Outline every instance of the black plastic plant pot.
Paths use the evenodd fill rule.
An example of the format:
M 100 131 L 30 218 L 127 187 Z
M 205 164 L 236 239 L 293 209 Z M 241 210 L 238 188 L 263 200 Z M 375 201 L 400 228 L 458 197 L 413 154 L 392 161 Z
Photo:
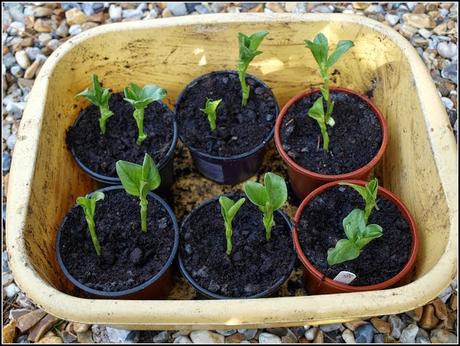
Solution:
M 160 104 L 171 113 L 172 121 L 172 138 L 171 143 L 163 157 L 156 163 L 161 176 L 161 182 L 160 186 L 155 192 L 161 195 L 164 195 L 169 193 L 171 187 L 174 182 L 174 155 L 178 137 L 178 133 L 177 124 L 172 111 L 162 102 L 157 102 Z M 70 151 L 78 166 L 93 179 L 104 184 L 106 186 L 118 185 L 121 184 L 120 179 L 116 176 L 105 175 L 97 172 L 86 165 L 77 154 L 72 146 L 68 145 Z M 85 114 L 81 112 L 72 126 L 73 127 L 77 126 Z M 108 123 L 113 119 L 109 118 Z M 116 114 L 112 117 L 115 117 L 119 114 Z M 110 131 L 109 127 L 106 131 Z M 146 152 L 151 155 L 153 153 Z M 127 161 L 131 161 L 128 158 Z M 141 164 L 143 162 L 137 162 Z M 135 137 L 133 137 L 134 142 Z
M 113 222 L 113 229 L 110 234 L 105 234 L 103 239 L 99 239 L 102 249 L 101 255 L 97 257 L 91 242 L 87 225 L 81 226 L 77 234 L 81 235 L 79 244 L 82 250 L 80 254 L 76 252 L 74 256 L 79 258 L 81 265 L 86 267 L 82 270 L 85 277 L 97 277 L 101 273 L 90 272 L 96 266 L 91 263 L 91 258 L 100 261 L 97 266 L 102 266 L 98 269 L 102 272 L 111 270 L 110 263 L 115 261 L 121 275 L 132 275 L 125 273 L 132 270 L 134 274 L 138 273 L 131 262 L 136 260 L 140 271 L 146 266 L 154 262 L 151 257 L 161 252 L 165 260 L 162 264 L 156 265 L 160 269 L 152 273 L 145 274 L 146 279 L 135 285 L 119 290 L 109 290 L 90 287 L 71 273 L 64 258 L 70 255 L 63 255 L 63 245 L 68 241 L 69 237 L 63 234 L 68 222 L 72 226 L 72 219 L 84 218 L 82 208 L 75 205 L 64 218 L 57 233 L 56 244 L 56 254 L 58 263 L 66 279 L 76 287 L 80 295 L 91 298 L 122 299 L 165 299 L 172 288 L 172 265 L 178 250 L 179 242 L 179 227 L 175 216 L 172 210 L 162 198 L 155 194 L 149 192 L 149 208 L 155 205 L 154 209 L 148 209 L 148 227 L 147 232 L 141 235 L 136 233 L 144 233 L 139 229 L 133 229 L 133 225 L 140 221 L 140 216 L 136 222 L 126 220 L 127 227 L 123 228 L 119 223 L 117 229 L 117 215 L 133 214 L 129 206 L 138 201 L 133 201 L 120 205 L 120 209 L 112 207 L 108 205 L 101 211 L 100 218 L 115 219 L 107 222 Z M 137 234 L 136 246 L 143 243 L 142 239 L 152 238 L 151 242 L 157 242 L 166 249 L 156 252 L 152 250 L 135 248 L 128 256 L 122 255 L 123 251 L 116 253 L 115 259 L 109 254 L 104 254 L 104 245 L 109 246 L 104 242 L 110 238 L 114 238 L 128 240 L 134 238 Z M 122 186 L 112 186 L 97 190 L 105 194 L 104 200 L 96 202 L 96 233 L 98 233 L 98 211 L 99 203 L 104 202 L 110 195 L 117 196 L 122 192 L 126 196 L 133 197 L 126 194 Z M 156 217 L 155 222 L 159 222 L 158 227 L 151 229 L 150 217 Z M 89 248 L 89 256 L 84 254 L 85 249 Z M 162 236 L 165 232 L 169 233 L 167 237 Z M 127 260 L 123 260 L 123 256 L 127 257 Z M 116 251 L 120 248 L 111 248 Z M 107 285 L 113 285 L 110 281 Z M 126 232 L 134 232 L 130 234 Z
M 276 224 L 273 229 L 271 239 L 266 241 L 262 221 L 262 212 L 247 199 L 233 221 L 233 249 L 229 257 L 225 252 L 226 246 L 224 223 L 220 214 L 219 196 L 205 202 L 196 208 L 183 220 L 180 230 L 180 242 L 178 258 L 179 267 L 182 274 L 186 279 L 196 290 L 199 296 L 214 299 L 240 299 L 268 297 L 276 294 L 279 288 L 289 277 L 296 262 L 296 257 L 292 237 L 292 227 L 289 217 L 282 211 L 275 211 L 274 215 Z M 208 257 L 213 263 L 219 256 L 223 258 L 224 275 L 219 278 L 212 275 L 218 267 L 207 267 L 201 263 L 199 267 L 187 268 L 187 261 L 194 256 L 193 251 L 203 258 Z M 201 227 L 205 233 L 195 235 L 197 241 L 209 249 L 200 253 L 201 249 L 193 250 L 191 243 L 194 236 L 188 237 L 187 232 L 188 225 L 193 225 L 197 229 Z M 263 257 L 268 254 L 261 250 L 262 256 L 251 251 L 260 248 L 276 248 L 282 258 L 278 258 L 275 263 Z M 241 285 L 247 291 L 243 294 L 235 295 L 237 285 Z M 266 282 L 257 281 L 266 274 L 270 272 L 271 278 Z M 236 201 L 243 194 L 228 194 L 226 196 Z M 206 223 L 204 215 L 209 215 L 212 222 L 203 228 Z M 198 276 L 210 282 L 209 286 L 199 282 Z M 247 216 L 256 212 L 257 216 L 253 219 Z M 226 294 L 222 291 L 227 284 L 225 289 L 233 292 Z M 256 259 L 251 263 L 244 263 L 251 259 Z M 187 250 L 193 252 L 186 254 Z M 254 276 L 250 271 L 255 271 Z M 283 247 L 285 251 L 280 251 Z M 250 278 L 247 282 L 245 278 Z
M 262 163 L 267 145 L 273 137 L 276 118 L 279 113 L 279 106 L 271 89 L 262 81 L 251 75 L 246 74 L 246 80 L 250 87 L 250 94 L 247 106 L 241 107 L 241 90 L 237 72 L 230 70 L 212 72 L 201 76 L 189 83 L 176 100 L 175 111 L 180 140 L 189 148 L 195 166 L 200 173 L 207 178 L 222 184 L 237 184 L 256 174 Z M 200 111 L 204 106 L 207 98 L 214 100 L 223 99 L 217 110 L 217 130 L 211 131 L 205 114 Z M 241 144 L 240 139 L 247 147 L 236 148 Z

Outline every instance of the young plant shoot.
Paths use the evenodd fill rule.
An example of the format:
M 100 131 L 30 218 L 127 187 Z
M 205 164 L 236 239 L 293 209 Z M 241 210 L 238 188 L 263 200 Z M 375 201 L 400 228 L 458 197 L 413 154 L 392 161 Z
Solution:
M 225 196 L 222 196 L 218 199 L 221 206 L 221 213 L 223 217 L 225 226 L 225 232 L 227 244 L 226 247 L 226 251 L 227 255 L 230 255 L 232 251 L 232 224 L 233 220 L 240 208 L 245 202 L 245 198 L 241 198 L 236 202 Z
M 268 33 L 267 31 L 262 31 L 254 33 L 249 37 L 242 33 L 238 33 L 239 47 L 239 60 L 238 69 L 239 79 L 241 84 L 242 94 L 242 106 L 246 106 L 249 97 L 250 91 L 250 87 L 246 83 L 246 72 L 249 65 L 252 60 L 258 55 L 263 52 L 257 50 L 262 41 Z
M 100 256 L 101 254 L 101 247 L 99 241 L 97 237 L 94 218 L 96 207 L 96 201 L 103 200 L 105 196 L 103 192 L 97 191 L 90 195 L 86 195 L 85 197 L 77 197 L 76 203 L 83 208 L 84 213 L 90 234 L 91 239 L 97 255 Z
M 217 116 L 216 112 L 217 108 L 221 102 L 223 100 L 221 99 L 220 99 L 212 101 L 211 99 L 207 98 L 205 106 L 205 108 L 200 110 L 207 115 L 207 118 L 210 125 L 211 130 L 214 131 L 216 128 L 216 120 Z
M 128 101 L 134 107 L 134 111 L 133 115 L 137 125 L 138 129 L 138 133 L 137 144 L 140 146 L 147 136 L 144 132 L 144 128 L 143 124 L 144 120 L 144 111 L 147 106 L 155 101 L 163 99 L 167 94 L 166 90 L 159 87 L 155 85 L 146 85 L 142 88 L 132 82 L 129 86 L 124 89 L 124 100 Z
M 359 209 L 354 209 L 344 218 L 342 223 L 347 239 L 342 239 L 337 242 L 334 248 L 328 249 L 327 261 L 330 266 L 355 259 L 359 256 L 363 248 L 371 241 L 383 235 L 383 230 L 381 226 L 376 224 L 367 224 L 368 217 L 375 206 L 377 210 L 376 199 L 378 187 L 378 183 L 377 179 L 373 179 L 364 187 L 358 185 L 347 183 L 341 183 L 341 185 L 347 185 L 355 189 L 362 196 L 366 203 L 365 210 Z
M 161 178 L 158 170 L 152 158 L 146 152 L 144 159 L 143 164 L 141 165 L 121 160 L 117 161 L 116 166 L 117 174 L 126 192 L 131 195 L 139 197 L 140 201 L 141 228 L 143 232 L 147 232 L 147 209 L 148 205 L 147 194 L 151 191 L 157 189 L 161 182 Z
M 248 181 L 244 184 L 243 188 L 247 196 L 252 203 L 259 207 L 263 214 L 263 222 L 265 229 L 266 239 L 270 241 L 271 235 L 271 229 L 275 224 L 273 216 L 274 211 L 275 211 L 283 206 L 287 199 L 287 189 L 285 181 L 282 177 L 268 171 L 264 176 L 264 185 L 253 181 Z
M 88 88 L 76 96 L 82 96 L 86 98 L 93 104 L 99 107 L 100 115 L 99 120 L 99 124 L 102 135 L 106 133 L 106 126 L 107 120 L 114 114 L 109 108 L 108 102 L 110 98 L 111 94 L 108 88 L 103 88 L 100 84 L 97 77 L 94 73 L 91 78 L 92 80 L 92 88 Z
M 361 195 L 365 202 L 365 206 L 364 213 L 365 222 L 367 223 L 369 217 L 374 207 L 379 210 L 376 202 L 378 191 L 378 179 L 374 178 L 368 183 L 364 186 L 348 183 L 344 182 L 339 185 L 344 185 L 352 187 L 356 191 Z
M 321 76 L 323 80 L 323 84 L 320 89 L 322 97 L 318 98 L 308 113 L 309 116 L 317 121 L 320 127 L 323 139 L 323 149 L 328 152 L 329 148 L 329 138 L 328 138 L 326 125 L 334 126 L 335 122 L 332 116 L 334 106 L 334 102 L 331 100 L 329 88 L 329 78 L 328 74 L 329 68 L 337 62 L 340 57 L 350 49 L 354 45 L 352 41 L 348 40 L 340 40 L 338 43 L 336 48 L 332 54 L 328 56 L 329 45 L 328 44 L 328 40 L 324 34 L 320 33 L 316 35 L 313 41 L 305 40 L 306 47 L 310 49 L 314 58 L 319 66 Z M 326 110 L 323 109 L 323 98 L 326 102 Z M 319 110 L 321 107 L 321 113 Z

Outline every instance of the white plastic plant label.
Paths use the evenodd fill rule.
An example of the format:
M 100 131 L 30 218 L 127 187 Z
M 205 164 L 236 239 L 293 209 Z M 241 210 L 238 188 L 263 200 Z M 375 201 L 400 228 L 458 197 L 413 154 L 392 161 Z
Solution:
M 356 277 L 356 276 L 354 273 L 346 271 L 340 271 L 333 280 L 341 283 L 348 284 L 352 282 Z

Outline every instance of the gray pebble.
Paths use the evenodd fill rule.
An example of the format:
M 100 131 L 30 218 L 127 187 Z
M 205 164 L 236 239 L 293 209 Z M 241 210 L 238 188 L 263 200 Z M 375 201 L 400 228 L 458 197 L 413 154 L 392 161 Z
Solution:
M 400 338 L 400 342 L 405 343 L 414 343 L 418 332 L 419 328 L 416 324 L 411 324 L 405 328 L 402 332 Z
M 7 146 L 10 150 L 13 150 L 17 140 L 17 138 L 16 134 L 12 134 L 7 138 L 6 142 Z
M 207 7 L 200 4 L 196 6 L 195 9 L 198 13 L 202 14 L 206 14 L 210 12 L 208 8 Z
M 169 341 L 171 334 L 169 331 L 162 331 L 153 337 L 153 342 L 156 343 L 165 343 Z
M 183 16 L 188 14 L 187 8 L 184 2 L 178 2 L 176 3 L 169 3 L 168 2 L 167 7 L 171 13 L 175 16 Z
M 11 74 L 17 78 L 22 77 L 23 75 L 23 69 L 18 65 L 13 65 L 10 70 Z
M 16 62 L 16 60 L 12 53 L 8 53 L 3 56 L 3 65 L 4 65 L 6 69 L 10 69 Z
M 392 26 L 396 25 L 399 22 L 400 18 L 399 16 L 391 14 L 386 14 L 385 16 L 385 20 Z
M 395 315 L 391 315 L 389 318 L 389 321 L 391 325 L 392 333 L 391 331 L 391 336 L 397 339 L 399 339 L 401 332 L 404 327 L 404 325 L 402 321 L 399 317 Z
M 77 24 L 72 25 L 69 29 L 69 34 L 72 36 L 76 35 L 82 32 L 82 30 L 81 25 Z
M 252 339 L 256 336 L 257 332 L 257 329 L 238 329 L 238 332 L 243 335 L 247 340 L 251 340 Z
M 112 3 L 109 8 L 109 15 L 112 20 L 117 20 L 121 19 L 122 15 L 122 8 L 119 6 L 113 5 Z
M 442 69 L 441 74 L 442 77 L 450 80 L 456 84 L 457 84 L 458 79 L 457 74 L 457 69 L 458 67 L 456 63 L 451 63 Z
M 90 16 L 95 13 L 94 12 L 93 4 L 91 3 L 82 3 L 81 8 L 83 11 L 87 16 Z
M 25 50 L 27 54 L 28 57 L 33 61 L 35 60 L 39 53 L 40 54 L 41 54 L 41 50 L 37 47 L 27 47 Z
M 367 323 L 360 326 L 356 329 L 354 333 L 356 342 L 359 343 L 372 343 L 374 336 L 374 329 L 371 324 Z

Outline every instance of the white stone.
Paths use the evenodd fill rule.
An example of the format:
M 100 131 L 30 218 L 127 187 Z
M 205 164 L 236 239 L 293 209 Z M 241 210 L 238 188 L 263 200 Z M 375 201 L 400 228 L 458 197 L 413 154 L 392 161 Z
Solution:
M 109 8 L 109 15 L 112 20 L 116 20 L 121 19 L 122 15 L 122 8 L 119 6 L 113 5 L 112 3 Z
M 194 344 L 195 343 L 205 344 L 216 343 L 224 343 L 225 338 L 221 335 L 212 332 L 207 330 L 196 330 L 198 331 L 193 331 L 190 333 L 190 337 Z
M 181 2 L 179 2 L 173 3 L 171 2 L 167 4 L 167 7 L 171 13 L 175 16 L 183 16 L 188 14 L 187 9 L 185 3 Z
M 414 343 L 415 341 L 416 336 L 418 332 L 419 328 L 416 324 L 411 324 L 403 330 L 400 337 L 400 342 L 403 343 Z
M 314 340 L 315 337 L 317 333 L 317 327 L 314 327 L 307 330 L 304 335 L 306 339 L 310 341 Z
M 26 51 L 22 50 L 17 52 L 16 51 L 15 57 L 18 64 L 21 68 L 26 69 L 30 66 L 30 61 L 27 55 Z
M 8 298 L 13 298 L 16 294 L 20 292 L 20 289 L 13 283 L 10 284 L 4 287 L 5 292 Z
M 189 337 L 185 336 L 179 336 L 179 337 L 175 339 L 173 343 L 192 343 L 192 342 Z
M 264 344 L 274 344 L 281 343 L 281 339 L 279 336 L 269 333 L 264 332 L 260 334 L 258 339 L 259 343 Z
M 457 55 L 457 45 L 453 43 L 443 42 L 445 41 L 441 42 L 440 42 L 437 47 L 437 50 L 440 55 L 445 58 L 451 58 Z
M 111 343 L 121 343 L 125 342 L 128 335 L 131 331 L 129 330 L 120 329 L 109 327 L 107 325 L 106 329 L 107 335 Z
M 448 98 L 446 97 L 442 97 L 442 101 L 445 106 L 448 110 L 451 110 L 453 107 L 454 106 L 453 101 L 452 101 Z
M 345 329 L 342 334 L 342 338 L 344 339 L 345 343 L 356 343 L 354 335 L 352 331 L 348 329 Z

